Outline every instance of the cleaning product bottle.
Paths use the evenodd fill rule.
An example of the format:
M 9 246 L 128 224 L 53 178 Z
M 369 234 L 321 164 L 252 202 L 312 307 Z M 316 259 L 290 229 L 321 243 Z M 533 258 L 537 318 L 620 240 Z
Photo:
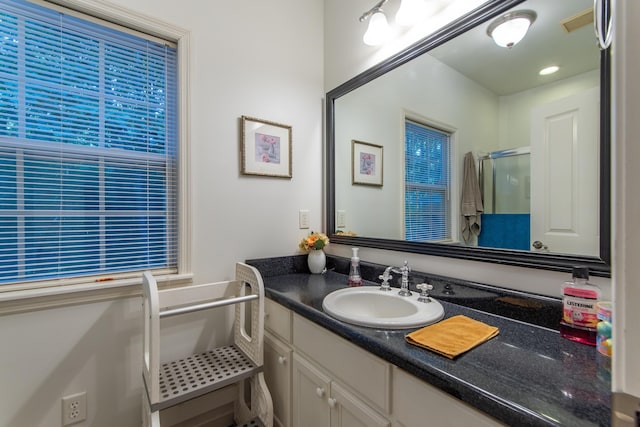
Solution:
M 562 291 L 563 299 L 563 315 L 560 325 L 560 332 L 561 336 L 567 339 L 592 346 L 596 346 L 597 328 L 598 319 L 597 316 L 597 304 L 601 297 L 600 289 L 596 286 L 588 282 L 589 275 L 587 267 L 574 267 L 572 272 L 573 280 L 564 283 Z
M 353 253 L 351 259 L 348 281 L 349 286 L 355 287 L 356 286 L 362 286 L 362 279 L 360 275 L 360 260 L 358 256 L 358 252 L 359 248 L 352 248 Z

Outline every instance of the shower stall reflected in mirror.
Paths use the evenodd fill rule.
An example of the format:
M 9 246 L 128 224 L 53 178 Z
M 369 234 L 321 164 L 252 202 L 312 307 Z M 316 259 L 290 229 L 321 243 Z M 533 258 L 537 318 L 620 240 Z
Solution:
M 484 247 L 521 250 L 531 250 L 530 233 L 530 147 L 525 147 L 496 151 L 479 156 L 479 180 L 484 209 L 481 221 L 481 231 L 478 237 L 478 245 Z

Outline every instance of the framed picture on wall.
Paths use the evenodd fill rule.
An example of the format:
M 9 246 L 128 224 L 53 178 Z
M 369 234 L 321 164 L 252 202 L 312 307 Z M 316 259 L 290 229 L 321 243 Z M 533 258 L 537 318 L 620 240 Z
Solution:
M 383 147 L 378 145 L 360 141 L 352 140 L 352 184 L 357 184 L 383 187 Z
M 247 175 L 255 175 L 288 178 L 292 178 L 292 130 L 291 126 L 241 115 L 241 173 Z

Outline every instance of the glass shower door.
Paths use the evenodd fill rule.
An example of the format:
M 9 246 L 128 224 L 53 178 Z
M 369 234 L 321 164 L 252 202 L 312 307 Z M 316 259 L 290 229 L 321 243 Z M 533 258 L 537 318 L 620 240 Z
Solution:
M 480 159 L 480 180 L 483 197 L 484 211 L 482 218 L 482 228 L 478 240 L 478 246 L 508 249 L 530 250 L 530 151 L 528 147 L 515 149 L 503 150 L 490 153 Z

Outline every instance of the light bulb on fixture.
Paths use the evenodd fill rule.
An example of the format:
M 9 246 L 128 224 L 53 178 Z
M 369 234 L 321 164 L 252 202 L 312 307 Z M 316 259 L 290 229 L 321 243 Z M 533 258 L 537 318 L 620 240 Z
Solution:
M 389 36 L 390 29 L 385 15 L 381 8 L 377 7 L 372 10 L 372 13 L 369 17 L 369 25 L 363 37 L 363 42 L 368 45 L 375 46 L 382 44 Z
M 499 17 L 492 22 L 487 29 L 487 33 L 494 41 L 498 46 L 511 48 L 523 39 L 532 23 L 536 20 L 537 14 L 531 10 L 521 10 L 507 13 Z
M 401 4 L 397 12 L 395 17 L 395 21 L 398 25 L 405 26 L 409 26 L 417 23 L 420 18 L 422 18 L 425 13 L 426 7 L 424 0 L 402 0 Z

